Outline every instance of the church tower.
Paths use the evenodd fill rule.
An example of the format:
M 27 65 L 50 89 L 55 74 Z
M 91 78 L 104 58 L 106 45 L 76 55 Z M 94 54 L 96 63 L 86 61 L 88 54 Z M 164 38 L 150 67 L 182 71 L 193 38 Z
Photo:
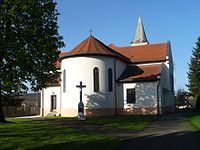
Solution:
M 138 20 L 137 27 L 135 35 L 133 41 L 131 41 L 130 45 L 133 46 L 141 45 L 145 45 L 149 43 L 148 42 L 145 32 L 142 21 L 140 16 L 139 15 Z

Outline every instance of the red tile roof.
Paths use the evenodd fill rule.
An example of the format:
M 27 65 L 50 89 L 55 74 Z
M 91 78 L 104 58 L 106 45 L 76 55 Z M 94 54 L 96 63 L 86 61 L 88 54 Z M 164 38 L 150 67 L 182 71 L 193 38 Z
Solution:
M 61 52 L 59 55 L 59 60 L 57 60 L 57 62 L 55 64 L 56 68 L 59 69 L 61 68 L 61 64 L 60 59 L 61 58 L 67 55 L 68 55 L 69 52 Z
M 69 52 L 68 55 L 64 56 L 64 58 L 67 57 L 77 56 L 86 55 L 104 55 L 114 57 L 116 57 L 128 62 L 130 62 L 130 60 L 126 57 L 110 48 L 100 41 L 92 36 L 90 36 L 82 42 Z
M 166 59 L 168 47 L 168 43 L 162 43 L 158 44 L 150 44 L 138 46 L 134 46 L 118 47 L 113 44 L 110 44 L 109 47 L 115 50 L 123 55 L 127 57 L 134 63 L 141 63 L 150 62 L 165 61 Z
M 149 81 L 153 81 L 158 80 L 157 76 L 159 76 L 161 72 L 161 65 L 148 65 L 146 66 L 127 66 L 127 67 L 118 80 L 120 82 L 136 82 Z

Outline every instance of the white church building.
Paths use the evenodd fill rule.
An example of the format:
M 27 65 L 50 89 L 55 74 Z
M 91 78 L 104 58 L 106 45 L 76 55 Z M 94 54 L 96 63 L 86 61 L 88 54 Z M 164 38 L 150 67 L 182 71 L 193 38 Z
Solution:
M 151 44 L 147 40 L 142 22 L 139 16 L 135 36 L 132 42 L 127 46 L 118 47 L 113 44 L 107 46 L 99 40 L 92 36 L 88 37 L 69 52 L 61 52 L 59 61 L 56 65 L 61 74 L 59 83 L 55 85 L 51 85 L 41 91 L 41 116 L 53 115 L 58 116 L 74 117 L 78 115 L 78 105 L 80 101 L 80 89 L 76 87 L 81 82 L 86 86 L 82 91 L 82 99 L 84 106 L 84 112 L 86 116 L 122 115 L 147 114 L 159 114 L 173 111 L 175 107 L 173 75 L 173 61 L 170 42 Z

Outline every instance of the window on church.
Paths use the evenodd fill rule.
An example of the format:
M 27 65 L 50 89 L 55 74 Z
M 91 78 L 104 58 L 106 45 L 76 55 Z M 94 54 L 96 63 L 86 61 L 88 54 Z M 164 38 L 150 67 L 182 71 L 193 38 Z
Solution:
M 108 91 L 112 91 L 113 89 L 113 82 L 112 73 L 112 69 L 110 67 L 108 70 Z
M 133 89 L 127 89 L 127 103 L 131 103 L 135 104 L 136 100 L 135 95 L 135 88 L 131 88 Z
M 63 92 L 66 92 L 66 70 L 64 70 L 63 73 Z
M 94 90 L 95 92 L 99 91 L 99 70 L 96 66 L 93 71 L 93 76 L 94 82 L 93 80 L 94 84 Z
M 52 111 L 56 109 L 56 105 L 57 101 L 56 103 L 57 100 L 56 95 L 51 95 L 51 107 L 50 111 Z

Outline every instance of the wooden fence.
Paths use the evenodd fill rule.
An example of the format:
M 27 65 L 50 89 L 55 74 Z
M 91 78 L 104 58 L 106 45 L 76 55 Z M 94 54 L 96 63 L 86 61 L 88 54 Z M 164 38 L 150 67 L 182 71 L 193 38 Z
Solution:
M 40 107 L 36 106 L 27 106 L 23 107 L 9 106 L 4 106 L 3 109 L 4 115 L 7 117 L 15 117 L 24 116 L 39 115 L 40 113 Z

